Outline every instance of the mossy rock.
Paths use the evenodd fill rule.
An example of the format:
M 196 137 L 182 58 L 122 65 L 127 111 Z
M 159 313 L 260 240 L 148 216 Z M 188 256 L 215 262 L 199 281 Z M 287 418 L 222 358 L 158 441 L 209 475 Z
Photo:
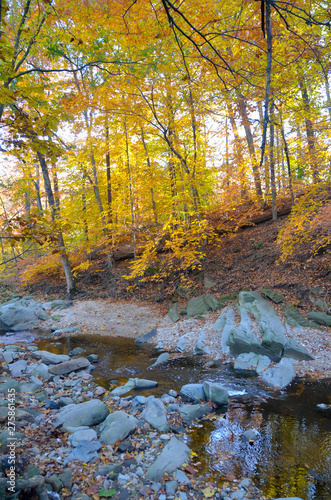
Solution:
M 285 301 L 285 296 L 271 289 L 265 288 L 262 290 L 262 294 L 277 304 Z
M 295 306 L 289 305 L 287 304 L 282 307 L 282 311 L 284 315 L 286 323 L 294 327 L 303 327 L 316 329 L 320 329 L 320 328 L 316 323 L 311 321 L 307 319 L 299 312 Z

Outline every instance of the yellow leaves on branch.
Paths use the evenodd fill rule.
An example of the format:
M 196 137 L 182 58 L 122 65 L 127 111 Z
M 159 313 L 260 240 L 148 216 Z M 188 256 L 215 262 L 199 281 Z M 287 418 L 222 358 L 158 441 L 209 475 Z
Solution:
M 124 278 L 128 279 L 141 278 L 141 281 L 157 281 L 166 277 L 185 273 L 192 270 L 201 268 L 201 261 L 204 256 L 203 246 L 207 239 L 212 234 L 205 219 L 179 220 L 174 217 L 170 217 L 154 240 L 147 243 L 144 248 L 142 254 L 133 263 L 131 267 L 131 273 Z M 164 242 L 160 247 L 160 241 Z
M 331 243 L 331 227 L 330 223 L 331 217 L 331 203 L 329 199 L 331 190 L 331 186 L 330 181 L 311 186 L 303 197 L 294 206 L 286 224 L 279 234 L 277 241 L 281 247 L 282 251 L 280 260 L 284 262 L 303 246 L 304 244 L 308 246 L 311 254 L 315 254 Z

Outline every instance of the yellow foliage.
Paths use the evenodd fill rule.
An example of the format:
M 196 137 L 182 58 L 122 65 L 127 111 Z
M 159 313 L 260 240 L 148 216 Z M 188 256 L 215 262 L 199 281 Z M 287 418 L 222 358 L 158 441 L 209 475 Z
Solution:
M 178 220 L 171 216 L 168 221 L 164 224 L 159 234 L 157 239 L 146 244 L 141 255 L 133 263 L 131 267 L 131 273 L 124 278 L 131 279 L 141 277 L 141 281 L 155 281 L 179 274 L 183 275 L 189 271 L 201 268 L 201 261 L 204 256 L 203 245 L 211 233 L 206 220 L 194 219 L 189 222 Z M 165 241 L 162 248 L 158 248 L 159 244 L 161 240 Z
M 36 282 L 40 279 L 47 274 L 48 275 L 59 277 L 65 274 L 64 273 L 61 262 L 60 255 L 58 254 L 51 254 L 39 258 L 37 261 L 30 264 L 26 264 L 24 268 L 21 273 L 21 278 L 24 284 L 30 282 Z
M 312 186 L 293 208 L 286 224 L 280 232 L 277 241 L 282 248 L 281 261 L 285 261 L 290 257 L 304 244 L 308 245 L 313 255 L 331 243 L 331 225 L 330 227 L 331 203 L 327 200 L 331 187 L 329 182 Z

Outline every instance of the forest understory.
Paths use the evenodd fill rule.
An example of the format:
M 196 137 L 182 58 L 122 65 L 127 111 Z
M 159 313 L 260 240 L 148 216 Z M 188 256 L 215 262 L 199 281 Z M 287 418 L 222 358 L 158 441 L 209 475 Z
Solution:
M 313 256 L 310 244 L 300 246 L 286 263 L 280 260 L 281 248 L 276 239 L 289 218 L 283 215 L 276 223 L 269 220 L 251 227 L 240 228 L 234 233 L 217 236 L 202 249 L 205 255 L 201 262 L 201 269 L 171 275 L 164 279 L 143 281 L 139 278 L 129 280 L 124 278 L 129 272 L 132 259 L 120 259 L 110 271 L 108 266 L 107 253 L 103 247 L 93 252 L 88 270 L 77 273 L 76 280 L 77 290 L 73 298 L 80 299 L 108 298 L 115 300 L 126 300 L 134 299 L 143 302 L 158 304 L 165 313 L 170 300 L 179 299 L 184 302 L 197 295 L 207 292 L 220 296 L 243 290 L 260 290 L 266 287 L 271 288 L 285 295 L 286 301 L 304 310 L 313 306 L 308 298 L 310 287 L 320 287 L 324 294 L 327 303 L 331 279 L 331 260 L 327 246 Z M 28 261 L 21 260 L 17 273 L 2 283 L 2 295 L 4 300 L 8 300 L 8 292 L 18 293 L 23 295 L 32 294 L 42 299 L 48 300 L 65 297 L 65 274 L 40 273 L 33 283 L 19 283 L 17 277 Z M 124 252 L 117 251 L 119 256 L 125 256 Z M 153 268 L 149 277 L 153 279 Z M 245 225 L 244 218 L 240 224 Z

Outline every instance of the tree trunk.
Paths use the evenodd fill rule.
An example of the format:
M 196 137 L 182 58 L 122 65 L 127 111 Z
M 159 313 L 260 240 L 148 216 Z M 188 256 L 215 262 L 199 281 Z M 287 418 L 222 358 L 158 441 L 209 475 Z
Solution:
M 281 124 L 281 133 L 283 141 L 284 146 L 284 150 L 286 158 L 288 173 L 288 177 L 289 187 L 291 198 L 291 204 L 294 205 L 294 195 L 292 181 L 292 174 L 291 169 L 289 152 L 284 129 L 283 124 Z
M 237 163 L 239 167 L 239 175 L 241 190 L 242 198 L 246 197 L 247 191 L 247 182 L 245 169 L 242 152 L 241 146 L 241 142 L 239 133 L 234 115 L 234 112 L 231 103 L 227 103 L 229 117 L 232 129 L 234 136 L 234 143 L 236 159 Z
M 148 171 L 148 176 L 149 176 L 152 183 L 153 183 L 153 176 L 152 172 L 153 172 L 151 163 L 150 158 L 148 152 L 147 145 L 145 141 L 144 129 L 141 125 L 141 133 L 142 143 L 144 148 L 146 159 Z M 150 189 L 151 195 L 152 207 L 154 218 L 155 224 L 157 225 L 158 224 L 158 220 L 155 200 L 154 189 L 152 186 Z
M 131 167 L 129 151 L 129 144 L 127 126 L 126 118 L 124 121 L 124 126 L 126 146 L 126 155 L 129 185 L 130 204 L 131 218 L 132 241 L 134 252 L 134 259 L 135 261 L 137 256 L 136 241 L 135 218 L 133 193 L 132 180 Z
M 107 113 L 106 120 L 106 164 L 107 186 L 107 194 L 108 216 L 108 223 L 111 224 L 112 222 L 112 197 L 111 174 L 110 161 L 109 140 L 109 130 L 108 119 L 108 115 Z
M 305 112 L 306 113 L 305 118 L 306 133 L 309 153 L 310 165 L 314 182 L 318 182 L 319 178 L 317 160 L 316 156 L 315 139 L 314 132 L 313 123 L 311 119 L 311 109 L 307 89 L 301 80 L 300 80 L 299 84 L 302 96 Z
M 51 217 L 53 222 L 58 218 L 59 214 L 59 200 L 55 201 L 55 199 L 52 188 L 50 180 L 48 167 L 45 159 L 43 155 L 39 152 L 37 152 L 37 156 L 41 167 L 44 183 L 46 193 L 49 205 L 51 209 Z M 58 245 L 59 245 L 61 261 L 64 269 L 67 287 L 67 292 L 68 296 L 71 296 L 75 290 L 75 286 L 74 279 L 71 266 L 67 255 L 62 232 L 60 227 L 57 232 Z
M 275 137 L 274 130 L 274 101 L 272 98 L 270 105 L 270 150 L 269 154 L 270 160 L 270 177 L 271 181 L 272 201 L 272 218 L 273 222 L 277 221 L 277 210 L 276 199 L 277 195 L 276 191 L 275 172 L 275 166 L 274 143 L 274 135 Z
M 255 188 L 256 195 L 259 201 L 262 201 L 263 197 L 261 184 L 260 171 L 258 161 L 256 156 L 254 142 L 249 119 L 248 117 L 246 101 L 244 97 L 241 93 L 238 93 L 239 107 L 239 112 L 241 117 L 242 123 L 244 127 L 246 139 L 250 156 L 253 173 Z

